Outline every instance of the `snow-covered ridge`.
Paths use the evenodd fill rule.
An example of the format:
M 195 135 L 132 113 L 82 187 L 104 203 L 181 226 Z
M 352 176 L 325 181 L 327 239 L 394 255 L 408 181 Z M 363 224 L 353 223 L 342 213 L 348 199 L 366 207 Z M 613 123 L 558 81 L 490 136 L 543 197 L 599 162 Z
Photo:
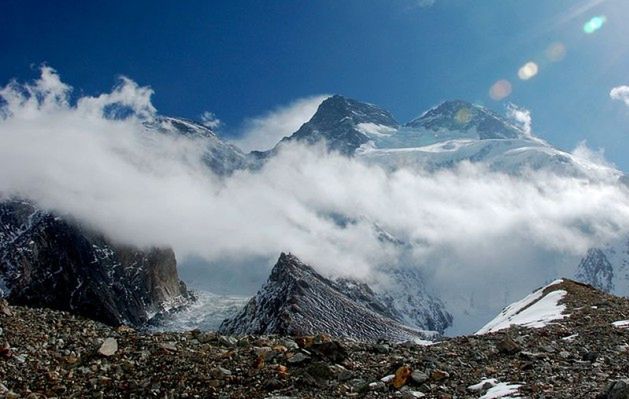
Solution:
M 513 325 L 532 328 L 540 328 L 546 326 L 552 321 L 562 319 L 567 316 L 564 313 L 566 306 L 560 303 L 567 293 L 564 289 L 551 289 L 564 281 L 559 279 L 537 290 L 523 299 L 508 306 L 496 317 L 474 334 L 479 335 L 499 331 L 508 328 Z

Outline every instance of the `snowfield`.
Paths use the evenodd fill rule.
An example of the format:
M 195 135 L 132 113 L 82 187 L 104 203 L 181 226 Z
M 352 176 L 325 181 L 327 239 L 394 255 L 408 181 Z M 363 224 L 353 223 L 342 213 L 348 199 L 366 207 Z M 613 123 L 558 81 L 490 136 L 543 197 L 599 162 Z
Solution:
M 475 333 L 477 335 L 481 335 L 506 329 L 513 325 L 517 325 L 532 328 L 540 328 L 546 326 L 552 321 L 564 318 L 565 305 L 558 304 L 567 293 L 565 290 L 555 290 L 544 294 L 549 288 L 562 282 L 564 280 L 557 280 L 544 287 L 537 290 L 523 299 L 508 306 L 496 317 Z

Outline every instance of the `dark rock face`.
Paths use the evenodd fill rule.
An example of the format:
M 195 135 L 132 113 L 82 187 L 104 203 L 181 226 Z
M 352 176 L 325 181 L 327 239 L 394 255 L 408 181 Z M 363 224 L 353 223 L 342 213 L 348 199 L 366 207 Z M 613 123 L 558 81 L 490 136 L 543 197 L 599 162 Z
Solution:
M 370 123 L 396 128 L 398 124 L 389 112 L 374 105 L 335 95 L 323 101 L 315 114 L 308 122 L 301 126 L 299 130 L 289 137 L 282 140 L 281 142 L 298 141 L 310 144 L 325 140 L 329 149 L 334 150 L 346 155 L 352 155 L 356 149 L 370 139 L 356 128 L 359 123 Z
M 629 399 L 629 379 L 622 379 L 620 380 L 612 381 L 608 386 L 605 393 L 598 396 L 598 398 L 605 399 Z
M 354 290 L 354 298 L 348 296 L 347 283 L 340 284 L 323 277 L 292 255 L 282 254 L 274 268 L 267 282 L 257 294 L 238 315 L 223 322 L 218 331 L 230 334 L 262 334 L 303 335 L 323 333 L 338 337 L 350 337 L 358 340 L 373 341 L 380 339 L 399 341 L 427 337 L 424 332 L 407 327 L 392 319 L 385 305 L 380 303 L 372 296 L 367 294 L 359 301 L 355 299 L 357 295 Z
M 590 284 L 596 288 L 606 292 L 612 292 L 614 288 L 613 280 L 614 278 L 614 269 L 605 254 L 601 249 L 594 248 L 589 250 L 578 266 L 576 276 L 578 280 Z
M 408 123 L 406 126 L 414 128 L 424 128 L 435 131 L 443 129 L 450 130 L 461 130 L 466 131 L 476 127 L 480 140 L 489 139 L 509 139 L 524 138 L 524 132 L 509 123 L 502 117 L 488 109 L 459 100 L 452 100 L 444 102 L 438 106 L 428 111 L 418 118 Z
M 186 302 L 191 297 L 183 283 L 178 278 L 174 253 L 169 249 L 155 248 L 143 251 L 127 246 L 112 243 L 103 236 L 52 214 L 38 209 L 30 202 L 15 200 L 0 202 L 0 288 L 11 303 L 39 307 L 47 307 L 59 310 L 65 310 L 113 325 L 127 324 L 140 325 L 148 321 L 151 315 L 167 307 Z

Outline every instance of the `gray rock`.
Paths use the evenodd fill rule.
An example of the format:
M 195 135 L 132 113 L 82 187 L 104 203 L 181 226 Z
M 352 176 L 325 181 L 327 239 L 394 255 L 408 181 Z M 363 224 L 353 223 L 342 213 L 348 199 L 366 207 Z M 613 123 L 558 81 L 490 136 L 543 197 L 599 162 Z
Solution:
M 161 343 L 159 346 L 160 348 L 170 352 L 174 352 L 178 350 L 177 349 L 176 345 L 172 342 L 164 342 L 166 343 Z
M 429 380 L 429 376 L 423 372 L 417 370 L 412 372 L 411 376 L 411 380 L 415 383 L 420 385 L 424 383 Z
M 215 379 L 223 379 L 227 377 L 232 375 L 231 371 L 222 367 L 216 367 L 210 370 L 210 376 Z
M 621 379 L 619 380 L 613 381 L 609 384 L 603 397 L 605 399 L 629 399 L 629 379 Z
M 288 359 L 288 363 L 293 364 L 297 364 L 302 363 L 310 359 L 308 356 L 300 352 L 298 353 L 297 353 L 290 358 Z
M 290 350 L 298 350 L 299 348 L 298 344 L 293 340 L 288 338 L 286 338 L 281 341 L 281 344 Z
M 235 337 L 231 336 L 219 336 L 218 341 L 221 344 L 225 346 L 231 347 L 235 347 L 238 343 L 238 341 Z
M 378 344 L 374 346 L 374 350 L 378 353 L 382 354 L 386 354 L 390 352 L 390 348 L 389 345 L 383 344 Z
M 373 382 L 368 385 L 370 391 L 385 391 L 386 389 L 387 388 L 385 383 L 381 381 L 377 381 L 379 382 Z
M 113 355 L 117 352 L 118 348 L 118 344 L 116 339 L 110 337 L 104 340 L 104 341 L 98 350 L 98 353 L 104 356 L 108 357 Z

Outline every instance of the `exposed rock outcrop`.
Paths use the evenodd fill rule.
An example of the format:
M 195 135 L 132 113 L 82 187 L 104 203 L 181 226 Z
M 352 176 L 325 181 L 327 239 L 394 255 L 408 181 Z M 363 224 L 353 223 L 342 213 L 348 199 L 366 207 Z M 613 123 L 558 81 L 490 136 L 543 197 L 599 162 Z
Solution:
M 366 289 L 361 290 L 362 294 L 358 295 L 359 285 L 349 291 L 347 281 L 338 283 L 323 277 L 311 267 L 303 263 L 295 256 L 282 253 L 267 282 L 238 315 L 223 322 L 219 330 L 224 333 L 241 335 L 255 334 L 301 335 L 322 333 L 340 337 L 348 337 L 360 340 L 374 341 L 380 339 L 399 341 L 432 337 L 434 333 L 418 330 L 405 326 L 390 317 L 394 314 L 388 311 L 386 305 L 380 302 Z
M 0 203 L 0 291 L 11 303 L 16 304 L 65 310 L 113 325 L 125 324 L 142 325 L 154 314 L 166 308 L 185 303 L 192 297 L 177 276 L 175 255 L 171 249 L 155 248 L 144 250 L 114 243 L 102 235 L 51 213 L 39 209 L 30 202 L 18 200 L 7 200 Z
M 588 283 L 597 288 L 606 292 L 612 292 L 614 288 L 614 270 L 612 265 L 602 249 L 596 248 L 591 248 L 587 253 L 578 266 L 576 276 L 578 280 Z

